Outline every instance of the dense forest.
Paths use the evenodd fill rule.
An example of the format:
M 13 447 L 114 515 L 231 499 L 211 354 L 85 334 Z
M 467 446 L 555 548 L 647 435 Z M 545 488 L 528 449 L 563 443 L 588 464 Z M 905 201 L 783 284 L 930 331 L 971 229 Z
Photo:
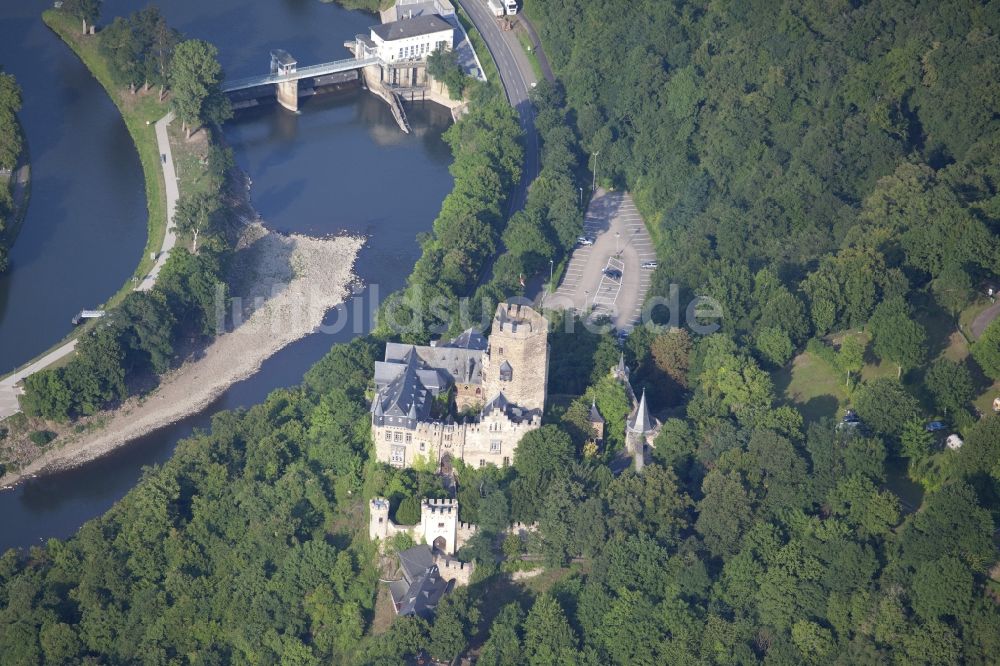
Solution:
M 397 664 L 419 656 L 449 662 L 466 655 L 483 664 L 992 664 L 1000 652 L 996 519 L 1000 506 L 1000 416 L 975 417 L 970 401 L 980 374 L 1000 379 L 1000 323 L 988 326 L 962 362 L 931 355 L 921 314 L 930 307 L 957 314 L 998 270 L 998 8 L 992 3 L 736 3 L 527 0 L 560 81 L 535 90 L 543 169 L 524 210 L 507 219 L 507 194 L 521 173 L 515 114 L 488 89 L 472 87 L 472 110 L 448 132 L 455 182 L 404 292 L 382 311 L 414 324 L 400 336 L 388 329 L 334 348 L 293 389 L 281 390 L 250 410 L 220 414 L 104 516 L 86 524 L 75 537 L 0 558 L 0 651 L 6 663 L 316 663 Z M 422 341 L 456 328 L 457 298 L 476 294 L 491 306 L 571 246 L 581 220 L 574 193 L 586 152 L 602 183 L 633 190 L 658 242 L 658 293 L 671 283 L 719 298 L 727 312 L 722 332 L 697 338 L 683 329 L 638 328 L 622 345 L 611 335 L 553 325 L 546 425 L 522 438 L 509 469 L 456 467 L 461 518 L 480 528 L 459 556 L 477 564 L 471 584 L 445 597 L 432 621 L 403 617 L 377 629 L 379 560 L 366 535 L 368 498 L 389 497 L 396 520 L 412 521 L 417 499 L 446 493 L 434 474 L 379 465 L 370 457 L 370 378 L 387 338 Z M 806 417 L 780 397 L 772 373 L 803 349 L 842 377 L 864 427 Z M 618 472 L 629 399 L 611 371 L 621 353 L 663 422 L 645 470 Z M 942 413 L 962 429 L 964 446 L 943 453 L 924 423 Z M 605 445 L 594 446 L 587 416 L 594 403 L 608 422 Z M 888 375 L 862 377 L 870 354 L 892 367 Z M 506 533 L 511 521 L 538 524 L 527 540 Z M 895 491 L 907 474 L 921 484 L 916 498 Z M 533 570 L 538 575 L 515 584 L 508 574 Z
M 6 270 L 8 263 L 8 253 L 15 231 L 13 218 L 15 214 L 10 181 L 12 171 L 17 163 L 22 151 L 22 140 L 20 127 L 16 115 L 21 106 L 21 92 L 13 76 L 0 70 L 0 274 Z
M 565 86 L 576 129 L 601 182 L 631 189 L 656 236 L 663 269 L 657 276 L 662 294 L 670 281 L 717 298 L 725 305 L 727 330 L 762 346 L 749 332 L 768 329 L 798 345 L 809 335 L 866 323 L 881 298 L 925 289 L 952 309 L 960 309 L 980 280 L 1000 272 L 1000 246 L 995 235 L 1000 215 L 1000 138 L 997 113 L 1000 93 L 1000 9 L 995 2 L 741 2 L 737 3 L 528 0 L 525 11 L 537 22 L 547 54 Z M 766 305 L 760 293 L 790 289 L 776 304 Z

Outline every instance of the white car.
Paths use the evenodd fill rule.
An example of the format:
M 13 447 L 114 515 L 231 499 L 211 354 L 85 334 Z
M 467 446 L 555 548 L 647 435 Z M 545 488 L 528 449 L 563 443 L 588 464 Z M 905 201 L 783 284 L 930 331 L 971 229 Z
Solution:
M 646 269 L 655 269 L 659 266 L 657 261 L 648 261 L 641 264 L 641 268 Z
M 577 238 L 577 244 L 584 246 L 588 246 L 593 245 L 594 241 L 590 238 L 586 236 L 581 236 Z

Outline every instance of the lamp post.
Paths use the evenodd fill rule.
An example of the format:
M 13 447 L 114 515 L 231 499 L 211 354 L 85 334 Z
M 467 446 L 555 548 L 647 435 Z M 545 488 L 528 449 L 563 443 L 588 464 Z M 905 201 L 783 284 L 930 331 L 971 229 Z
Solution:
M 596 186 L 597 164 L 597 159 L 599 155 L 599 151 L 594 153 L 594 163 L 593 176 L 592 191 L 596 191 Z
M 554 260 L 550 259 L 550 272 L 549 291 L 551 294 L 553 287 L 553 283 L 552 285 L 553 277 L 553 261 Z
M 581 185 L 578 189 L 579 189 L 579 204 L 582 209 L 582 199 L 583 189 Z
M 620 232 L 616 232 L 615 236 L 616 238 L 616 254 L 620 251 L 619 246 L 619 244 Z

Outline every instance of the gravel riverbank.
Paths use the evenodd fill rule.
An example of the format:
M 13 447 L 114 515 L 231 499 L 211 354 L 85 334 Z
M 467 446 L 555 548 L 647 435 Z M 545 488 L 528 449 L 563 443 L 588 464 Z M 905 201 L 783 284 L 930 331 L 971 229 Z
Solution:
M 138 437 L 174 422 L 201 409 L 233 384 L 254 374 L 265 360 L 290 343 L 309 334 L 318 327 L 329 310 L 346 299 L 354 282 L 353 266 L 364 239 L 345 236 L 319 239 L 298 235 L 287 236 L 268 230 L 258 222 L 246 227 L 235 257 L 231 295 L 241 299 L 238 320 L 194 358 L 163 376 L 160 384 L 151 394 L 128 400 L 121 408 L 87 419 L 94 423 L 104 422 L 103 428 L 77 434 L 70 428 L 52 444 L 57 447 L 47 451 L 17 472 L 11 472 L 0 479 L 0 485 L 11 485 L 31 476 L 76 466 L 99 457 Z

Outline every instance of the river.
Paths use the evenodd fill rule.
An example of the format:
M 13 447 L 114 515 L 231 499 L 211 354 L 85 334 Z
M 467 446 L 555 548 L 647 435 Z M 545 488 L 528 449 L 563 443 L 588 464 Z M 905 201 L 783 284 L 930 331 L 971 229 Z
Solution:
M 450 123 L 448 110 L 429 103 L 406 107 L 413 134 L 402 134 L 385 104 L 367 93 L 355 90 L 307 99 L 298 116 L 273 107 L 242 112 L 223 129 L 239 166 L 251 176 L 253 205 L 272 228 L 318 235 L 346 231 L 370 238 L 357 261 L 357 272 L 367 286 L 344 316 L 334 311 L 327 319 L 339 333 L 319 332 L 294 343 L 264 363 L 260 373 L 235 385 L 202 412 L 138 440 L 108 456 L 74 470 L 35 479 L 0 494 L 0 551 L 74 533 L 83 522 L 104 512 L 137 482 L 143 467 L 168 459 L 178 441 L 197 428 L 207 428 L 214 412 L 258 403 L 273 389 L 298 383 L 306 370 L 334 344 L 366 330 L 377 298 L 401 287 L 420 251 L 415 236 L 429 228 L 452 184 L 449 149 L 440 136 Z M 72 224 L 119 239 L 106 216 L 111 208 L 140 229 L 132 245 L 116 243 L 104 262 L 73 263 L 59 269 L 67 275 L 87 275 L 88 290 L 79 285 L 74 307 L 103 300 L 129 277 L 144 242 L 144 202 L 140 166 L 125 129 L 110 101 L 68 50 L 37 18 L 45 3 L 30 3 L 31 11 L 0 8 L 0 62 L 17 76 L 25 90 L 25 117 L 34 112 L 35 100 L 28 101 L 29 91 L 49 94 L 46 113 L 77 118 L 77 104 L 90 104 L 94 123 L 103 123 L 123 137 L 111 146 L 122 153 L 105 167 L 87 169 L 85 190 L 100 189 L 105 207 L 79 209 L 63 203 L 60 192 L 51 194 L 54 221 L 37 210 L 40 191 L 34 188 L 24 231 L 14 250 L 18 253 L 34 221 L 43 237 Z M 201 37 L 217 44 L 227 76 L 246 76 L 267 70 L 269 48 L 286 48 L 304 65 L 344 57 L 343 41 L 379 22 L 377 17 L 312 0 L 265 2 L 173 0 L 162 8 L 169 22 L 190 37 Z M 24 123 L 32 151 L 33 176 L 43 164 L 67 181 L 66 166 L 75 164 L 73 143 L 85 131 L 67 118 L 65 133 L 33 120 Z M 16 265 L 8 303 L 25 290 L 37 309 L 49 309 L 45 287 L 18 278 Z M 30 44 L 36 66 L 19 70 L 7 59 L 11 38 Z M 124 15 L 146 4 L 137 0 L 105 0 L 103 16 Z M 0 334 L 30 347 L 27 331 L 7 334 L 7 319 L 0 320 Z M 9 352 L 14 366 L 47 346 L 38 342 L 38 351 Z M 91 273 L 116 272 L 112 280 L 88 282 Z M 36 248 L 33 260 L 52 268 L 49 255 Z M 46 81 L 79 92 L 47 93 Z M 36 156 L 36 145 L 58 153 L 49 164 L 47 153 Z M 6 21 L 7 14 L 23 15 L 17 25 Z M 133 208 L 120 212 L 115 196 Z M 53 341 L 65 334 L 65 324 Z

